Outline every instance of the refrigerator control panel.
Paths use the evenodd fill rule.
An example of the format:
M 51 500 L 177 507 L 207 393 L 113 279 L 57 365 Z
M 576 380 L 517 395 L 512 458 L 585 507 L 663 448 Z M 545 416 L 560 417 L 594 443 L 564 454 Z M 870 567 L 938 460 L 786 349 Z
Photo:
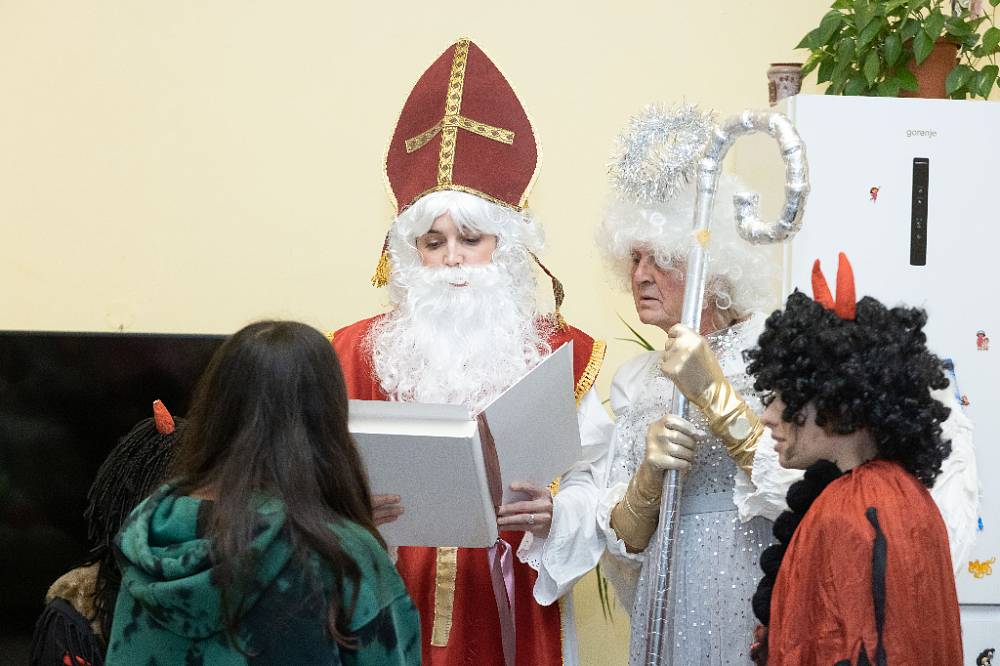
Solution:
M 926 266 L 927 242 L 928 205 L 929 159 L 920 157 L 913 158 L 912 173 L 911 228 L 910 239 L 910 264 L 914 266 Z

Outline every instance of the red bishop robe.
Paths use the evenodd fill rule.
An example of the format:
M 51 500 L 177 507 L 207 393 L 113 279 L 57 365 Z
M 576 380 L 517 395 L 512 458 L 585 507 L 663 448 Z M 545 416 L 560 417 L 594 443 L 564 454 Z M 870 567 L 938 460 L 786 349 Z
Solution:
M 878 459 L 858 467 L 829 484 L 807 512 L 795 532 L 782 561 L 772 595 L 768 644 L 768 666 L 835 665 L 877 664 L 876 653 L 879 637 L 876 616 L 884 612 L 882 640 L 888 665 L 911 664 L 957 665 L 963 663 L 959 610 L 946 528 L 928 489 L 898 464 Z
M 412 547 L 399 547 L 397 567 L 420 614 L 422 634 L 422 657 L 424 666 L 504 666 L 499 614 L 494 599 L 487 549 Z M 538 572 L 519 561 L 515 553 L 513 559 L 517 666 L 554 666 L 563 663 L 560 605 L 540 606 L 532 595 Z M 371 367 L 370 349 L 366 343 L 369 331 L 381 315 L 351 325 L 335 332 L 331 338 L 345 377 L 349 399 L 386 400 Z M 574 328 L 568 326 L 553 332 L 548 341 L 553 350 L 572 340 L 576 395 L 578 402 L 595 382 L 606 349 L 603 343 Z M 524 534 L 518 531 L 504 531 L 499 534 L 516 553 Z

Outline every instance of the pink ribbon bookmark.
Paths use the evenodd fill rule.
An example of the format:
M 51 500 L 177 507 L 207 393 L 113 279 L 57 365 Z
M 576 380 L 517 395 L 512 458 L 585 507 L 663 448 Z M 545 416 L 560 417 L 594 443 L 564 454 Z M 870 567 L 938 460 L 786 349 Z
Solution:
M 491 579 L 494 595 L 499 615 L 502 643 L 506 666 L 515 666 L 516 634 L 514 616 L 514 579 L 512 555 L 512 549 L 509 543 L 499 537 L 495 545 L 488 549 Z

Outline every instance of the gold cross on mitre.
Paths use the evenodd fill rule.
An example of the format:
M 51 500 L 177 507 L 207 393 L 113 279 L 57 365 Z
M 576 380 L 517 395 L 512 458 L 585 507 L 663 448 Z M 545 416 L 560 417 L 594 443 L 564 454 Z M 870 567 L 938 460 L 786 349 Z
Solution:
M 488 139 L 509 145 L 513 144 L 514 132 L 471 119 L 460 115 L 466 66 L 470 42 L 467 38 L 457 41 L 449 80 L 444 117 L 425 131 L 405 141 L 405 147 L 408 154 L 417 151 L 433 139 L 438 133 L 442 134 L 437 180 L 438 185 L 450 185 L 452 181 L 456 141 L 459 127 Z

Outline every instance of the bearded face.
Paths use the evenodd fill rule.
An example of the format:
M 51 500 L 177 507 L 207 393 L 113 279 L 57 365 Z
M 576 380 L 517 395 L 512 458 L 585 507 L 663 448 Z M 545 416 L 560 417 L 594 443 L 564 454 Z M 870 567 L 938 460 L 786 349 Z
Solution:
M 539 362 L 550 350 L 536 317 L 533 278 L 528 265 L 525 271 L 514 271 L 499 262 L 485 265 L 435 268 L 416 265 L 399 271 L 405 297 L 373 330 L 371 338 L 373 367 L 383 389 L 392 399 L 430 403 L 464 404 L 476 413 Z M 533 279 L 517 281 L 517 272 L 525 272 Z

